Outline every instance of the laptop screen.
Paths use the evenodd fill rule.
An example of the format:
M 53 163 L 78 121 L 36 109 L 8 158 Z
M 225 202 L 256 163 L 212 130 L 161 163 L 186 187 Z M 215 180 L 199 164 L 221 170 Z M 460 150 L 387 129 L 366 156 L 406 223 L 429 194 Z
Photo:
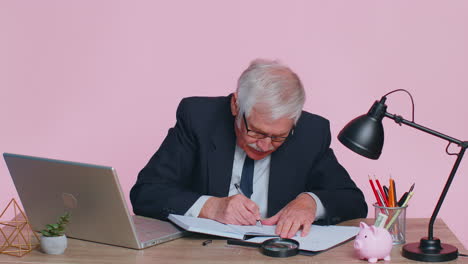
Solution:
M 27 216 L 34 230 L 42 230 L 46 224 L 55 223 L 59 216 L 63 215 L 67 210 L 72 216 L 66 232 L 69 237 L 110 244 L 133 248 L 139 247 L 135 229 L 132 222 L 115 170 L 111 167 L 64 161 L 21 155 L 5 153 L 4 157 Z

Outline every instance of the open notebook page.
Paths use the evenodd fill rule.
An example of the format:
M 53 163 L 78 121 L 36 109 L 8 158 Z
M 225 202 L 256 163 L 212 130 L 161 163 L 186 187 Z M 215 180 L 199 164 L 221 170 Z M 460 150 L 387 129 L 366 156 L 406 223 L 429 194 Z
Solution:
M 189 231 L 220 236 L 239 239 L 243 239 L 244 235 L 255 234 L 267 235 L 276 236 L 274 232 L 275 230 L 275 226 L 267 226 L 259 227 L 254 225 L 250 226 L 232 225 L 224 224 L 213 220 L 202 218 L 191 217 L 171 214 L 168 218 L 173 222 L 184 229 Z
M 357 235 L 359 231 L 359 227 L 347 226 L 324 226 L 312 225 L 310 232 L 307 236 L 301 237 L 299 232 L 291 239 L 293 239 L 299 242 L 300 248 L 301 250 L 314 251 L 322 251 L 328 249 L 346 241 L 352 238 Z M 260 237 L 257 237 L 246 240 L 250 242 L 260 243 L 270 238 Z

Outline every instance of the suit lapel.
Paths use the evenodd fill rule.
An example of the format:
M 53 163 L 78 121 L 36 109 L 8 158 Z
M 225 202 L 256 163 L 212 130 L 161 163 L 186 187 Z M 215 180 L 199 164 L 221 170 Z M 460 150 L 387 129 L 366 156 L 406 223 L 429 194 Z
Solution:
M 283 208 L 284 198 L 288 196 L 283 193 L 289 191 L 284 188 L 285 181 L 290 173 L 289 166 L 293 165 L 291 160 L 289 160 L 290 156 L 287 155 L 288 151 L 288 147 L 294 138 L 289 138 L 281 147 L 271 154 L 270 166 L 270 170 L 268 190 L 268 209 L 267 213 L 268 217 L 272 216 Z
M 212 135 L 212 140 L 208 156 L 208 193 L 215 196 L 224 197 L 228 196 L 229 190 L 229 186 L 232 174 L 233 163 L 236 140 L 234 129 L 234 118 L 231 116 L 216 126 Z

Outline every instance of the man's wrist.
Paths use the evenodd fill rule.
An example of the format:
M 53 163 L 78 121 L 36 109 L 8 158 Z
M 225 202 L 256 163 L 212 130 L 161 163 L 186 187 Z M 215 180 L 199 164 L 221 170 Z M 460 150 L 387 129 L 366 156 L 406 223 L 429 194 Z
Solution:
M 197 200 L 186 212 L 184 215 L 187 216 L 196 217 L 200 217 L 201 210 L 206 203 L 208 199 L 212 197 L 212 196 L 205 195 L 201 195 Z
M 326 215 L 326 211 L 324 206 L 318 196 L 311 192 L 305 192 L 300 194 L 300 195 L 305 194 L 309 195 L 315 202 L 316 204 L 316 213 L 315 220 L 317 220 L 324 219 Z
M 316 207 L 316 202 L 314 198 L 312 196 L 307 193 L 302 193 L 298 195 L 297 198 L 304 199 L 306 201 L 314 204 L 314 207 Z
M 214 219 L 214 212 L 217 210 L 215 209 L 217 206 L 217 200 L 220 198 L 214 197 L 209 197 L 204 204 L 200 211 L 200 212 L 198 216 L 199 218 L 203 218 Z

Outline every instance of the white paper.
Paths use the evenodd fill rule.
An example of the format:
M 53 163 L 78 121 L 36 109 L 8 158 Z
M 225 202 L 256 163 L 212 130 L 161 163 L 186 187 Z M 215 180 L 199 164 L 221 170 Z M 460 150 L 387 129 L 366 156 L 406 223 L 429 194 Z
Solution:
M 176 215 L 170 214 L 169 218 L 172 222 L 189 231 L 226 237 L 230 238 L 243 239 L 244 234 L 258 233 L 259 234 L 270 234 L 274 237 L 276 226 L 270 226 L 264 225 L 260 227 L 254 225 L 250 226 L 233 225 L 229 225 L 208 219 Z M 359 231 L 359 227 L 347 226 L 324 226 L 312 225 L 309 234 L 305 237 L 301 237 L 301 230 L 292 238 L 300 243 L 300 249 L 310 251 L 323 251 L 343 242 L 357 235 Z M 250 242 L 260 243 L 272 237 L 255 237 L 247 240 Z
M 322 251 L 328 249 L 345 241 L 357 235 L 359 231 L 359 227 L 347 226 L 324 226 L 312 225 L 309 233 L 306 237 L 301 237 L 299 232 L 291 239 L 293 239 L 299 242 L 300 248 L 301 250 L 314 251 Z M 263 237 L 255 237 L 246 241 L 260 243 L 268 239 Z
M 270 226 L 264 225 L 260 227 L 255 225 L 248 226 L 244 225 L 228 225 L 231 229 L 236 231 L 237 233 L 244 234 L 259 234 L 266 235 L 270 234 L 272 237 L 276 236 L 275 231 L 276 226 Z

